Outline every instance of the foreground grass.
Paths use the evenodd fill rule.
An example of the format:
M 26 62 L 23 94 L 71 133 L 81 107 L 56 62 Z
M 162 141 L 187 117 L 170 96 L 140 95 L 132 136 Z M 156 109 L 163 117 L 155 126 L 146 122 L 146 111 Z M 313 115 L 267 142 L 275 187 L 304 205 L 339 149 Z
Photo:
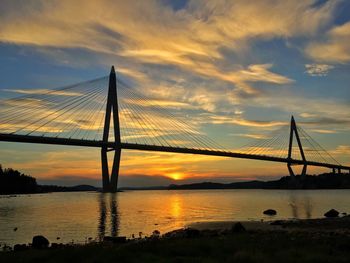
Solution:
M 0 253 L 0 262 L 257 262 L 261 263 L 266 262 L 350 262 L 350 236 L 346 234 L 298 232 L 293 233 L 281 232 L 257 232 L 253 233 L 245 232 L 222 236 L 210 237 L 186 238 L 151 240 L 140 242 L 129 242 L 125 244 L 116 245 L 110 244 L 91 244 L 83 246 L 65 248 L 61 249 L 30 250 L 15 252 L 4 252 Z

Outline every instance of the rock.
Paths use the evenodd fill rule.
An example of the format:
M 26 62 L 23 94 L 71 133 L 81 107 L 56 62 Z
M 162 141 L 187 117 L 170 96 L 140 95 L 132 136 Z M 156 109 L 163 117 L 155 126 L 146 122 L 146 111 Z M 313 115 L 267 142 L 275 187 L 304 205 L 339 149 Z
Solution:
M 158 230 L 154 230 L 152 234 L 152 237 L 155 238 L 159 238 L 160 236 L 160 231 Z
M 273 209 L 268 209 L 264 211 L 263 214 L 267 215 L 272 216 L 277 214 L 277 211 Z
M 25 244 L 18 244 L 14 245 L 14 246 L 13 250 L 16 251 L 22 251 L 28 249 L 27 245 Z
M 236 223 L 232 226 L 231 231 L 233 233 L 245 232 L 246 230 L 244 226 L 239 222 Z
M 338 217 L 339 213 L 339 212 L 334 209 L 332 209 L 330 210 L 324 214 L 325 217 L 330 218 Z
M 49 246 L 49 242 L 48 239 L 41 235 L 37 235 L 39 236 L 34 236 L 32 240 L 32 247 L 37 249 L 46 248 Z

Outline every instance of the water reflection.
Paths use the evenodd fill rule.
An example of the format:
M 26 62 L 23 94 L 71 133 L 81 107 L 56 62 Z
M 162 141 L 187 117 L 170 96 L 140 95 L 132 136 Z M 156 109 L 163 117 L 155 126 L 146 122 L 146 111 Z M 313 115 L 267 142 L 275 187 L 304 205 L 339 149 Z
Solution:
M 291 191 L 289 198 L 289 204 L 291 208 L 291 213 L 293 218 L 305 218 L 309 219 L 312 218 L 312 209 L 313 211 L 312 201 L 309 195 L 300 192 L 296 193 L 295 191 Z M 302 212 L 304 212 L 304 216 L 299 215 Z
M 311 198 L 308 196 L 307 195 L 304 202 L 304 206 L 306 217 L 307 219 L 311 219 L 312 217 L 312 212 L 313 208 Z
M 169 202 L 171 209 L 171 213 L 172 217 L 176 219 L 180 217 L 182 213 L 182 199 L 177 195 L 175 195 L 170 198 L 170 202 Z
M 24 195 L 8 198 L 0 198 L 0 243 L 5 243 L 13 245 L 17 243 L 29 243 L 34 235 L 40 234 L 45 236 L 53 243 L 59 235 L 59 242 L 67 243 L 73 241 L 83 243 L 87 239 L 101 239 L 105 236 L 125 236 L 130 237 L 140 232 L 149 235 L 156 229 L 163 233 L 197 222 L 207 221 L 260 220 L 262 216 L 262 211 L 272 207 L 279 212 L 273 219 L 304 218 L 321 218 L 324 213 L 332 208 L 342 212 L 350 212 L 350 190 L 252 190 L 241 190 L 163 191 L 127 191 L 115 194 L 107 194 L 88 192 L 72 192 L 31 195 Z M 18 230 L 14 231 L 17 226 Z
M 299 208 L 297 202 L 296 196 L 295 195 L 293 191 L 290 196 L 290 202 L 289 204 L 291 208 L 292 217 L 295 218 L 299 218 Z
M 119 230 L 119 223 L 118 202 L 117 193 L 112 194 L 108 193 L 101 193 L 98 195 L 99 207 L 99 212 L 100 212 L 99 216 L 98 235 L 98 239 L 101 241 L 105 237 L 106 233 L 106 227 L 107 217 L 109 216 L 110 218 L 109 223 L 110 221 L 110 226 L 108 227 L 110 231 L 110 236 L 114 237 L 118 236 Z M 106 208 L 109 207 L 109 210 Z

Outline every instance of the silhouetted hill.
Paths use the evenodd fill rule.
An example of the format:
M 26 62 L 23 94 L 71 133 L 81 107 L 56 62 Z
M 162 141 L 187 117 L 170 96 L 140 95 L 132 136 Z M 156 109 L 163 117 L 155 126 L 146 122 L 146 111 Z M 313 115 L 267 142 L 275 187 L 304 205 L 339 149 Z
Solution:
M 80 185 L 69 187 L 64 186 L 48 185 L 38 185 L 35 178 L 24 174 L 18 171 L 11 168 L 3 169 L 0 164 L 0 195 L 13 194 L 23 194 L 36 193 L 59 192 L 64 192 L 87 191 L 97 191 L 101 189 L 88 185 Z
M 207 182 L 190 184 L 178 185 L 173 184 L 168 187 L 169 190 L 183 190 L 206 189 L 350 189 L 350 174 L 340 174 L 324 173 L 326 174 L 317 175 L 295 176 L 294 178 L 289 176 L 283 177 L 278 180 L 268 181 L 258 181 L 238 182 L 225 184 L 221 183 L 217 183 Z
M 121 191 L 136 190 L 168 190 L 168 186 L 151 186 L 147 187 L 123 187 L 117 189 Z
M 96 187 L 89 185 L 80 185 L 67 187 L 67 186 L 46 185 L 45 185 L 39 185 L 38 188 L 38 192 L 70 192 L 89 191 L 99 191 L 100 189 Z
M 168 189 L 170 190 L 179 189 L 257 189 L 262 188 L 265 182 L 259 181 L 250 181 L 246 182 L 240 182 L 224 184 L 222 183 L 217 183 L 209 182 L 197 183 L 181 185 L 177 185 L 175 184 L 169 185 Z
M 168 186 L 140 187 L 124 187 L 119 190 L 185 190 L 208 189 L 350 189 L 350 174 L 341 174 L 325 173 L 318 175 L 311 175 L 290 177 L 290 176 L 283 177 L 277 180 L 269 181 L 254 181 L 227 183 L 228 184 L 220 183 L 207 182 L 179 185 L 173 184 Z M 19 171 L 9 168 L 3 170 L 0 164 L 0 194 L 17 194 L 36 193 L 59 192 L 88 191 L 99 191 L 102 189 L 88 185 L 81 185 L 69 187 L 53 185 L 38 185 L 35 178 L 21 173 Z

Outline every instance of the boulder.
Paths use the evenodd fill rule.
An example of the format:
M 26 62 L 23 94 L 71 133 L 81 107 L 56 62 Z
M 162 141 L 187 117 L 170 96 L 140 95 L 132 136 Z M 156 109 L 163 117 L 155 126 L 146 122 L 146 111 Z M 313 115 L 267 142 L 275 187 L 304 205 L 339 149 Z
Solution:
M 155 238 L 159 238 L 160 236 L 160 231 L 158 230 L 154 230 L 151 237 Z
M 330 218 L 338 217 L 339 213 L 339 212 L 334 209 L 332 209 L 330 210 L 324 214 L 325 217 Z
M 277 214 L 277 211 L 273 209 L 268 209 L 264 211 L 263 210 L 263 214 L 267 215 L 272 216 Z
M 32 247 L 37 249 L 46 248 L 49 246 L 49 242 L 48 239 L 41 235 L 36 235 L 38 236 L 34 236 L 32 240 Z
M 236 223 L 232 226 L 231 231 L 233 233 L 245 232 L 246 230 L 244 226 L 239 222 Z

